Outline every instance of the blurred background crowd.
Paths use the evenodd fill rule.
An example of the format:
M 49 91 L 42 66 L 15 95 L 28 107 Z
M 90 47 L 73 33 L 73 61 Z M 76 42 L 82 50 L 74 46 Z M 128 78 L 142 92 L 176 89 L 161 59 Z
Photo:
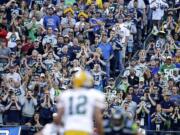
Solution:
M 56 110 L 56 104 L 57 98 L 62 92 L 71 87 L 71 80 L 72 74 L 78 70 L 83 69 L 90 71 L 94 77 L 94 88 L 104 92 L 106 96 L 106 108 L 104 112 L 104 119 L 110 118 L 112 113 L 112 108 L 116 108 L 120 107 L 124 109 L 129 119 L 133 120 L 141 127 L 147 130 L 171 130 L 175 131 L 180 130 L 180 97 L 179 93 L 180 87 L 180 21 L 180 0 L 75 0 L 0 0 L 0 125 L 21 125 L 34 126 L 33 131 L 38 131 L 40 127 L 52 121 L 52 115 Z

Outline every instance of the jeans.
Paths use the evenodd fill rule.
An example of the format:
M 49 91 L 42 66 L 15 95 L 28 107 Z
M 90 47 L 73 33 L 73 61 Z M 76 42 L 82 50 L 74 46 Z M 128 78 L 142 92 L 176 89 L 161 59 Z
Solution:
M 24 124 L 32 121 L 33 118 L 31 117 L 22 116 L 22 124 Z
M 106 78 L 107 76 L 106 80 L 108 81 L 110 77 L 110 61 L 106 60 L 105 59 L 106 65 Z
M 114 52 L 114 55 L 115 59 L 113 60 L 115 60 L 114 64 L 115 68 L 119 70 L 120 71 L 122 71 L 124 68 L 123 59 L 121 51 L 117 51 L 119 52 Z
M 124 70 L 124 66 L 122 54 L 119 50 L 118 55 L 119 64 L 118 67 L 120 71 Z

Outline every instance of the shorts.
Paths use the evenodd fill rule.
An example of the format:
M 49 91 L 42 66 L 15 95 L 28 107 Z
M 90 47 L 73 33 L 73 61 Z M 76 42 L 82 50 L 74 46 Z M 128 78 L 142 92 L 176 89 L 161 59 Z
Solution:
M 65 131 L 64 135 L 91 135 L 87 132 L 83 131 L 72 130 L 68 130 L 70 131 Z

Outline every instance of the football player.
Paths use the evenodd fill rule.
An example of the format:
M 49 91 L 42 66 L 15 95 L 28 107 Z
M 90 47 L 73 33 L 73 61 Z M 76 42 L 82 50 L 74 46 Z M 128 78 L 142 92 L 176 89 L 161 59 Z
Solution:
M 120 107 L 115 107 L 111 109 L 112 116 L 110 117 L 109 122 L 105 122 L 109 124 L 110 125 L 104 125 L 106 126 L 105 129 L 105 135 L 140 135 L 142 134 L 138 134 L 137 127 L 137 126 L 133 120 L 128 119 L 127 115 L 124 110 Z
M 93 84 L 93 78 L 92 76 L 89 72 L 81 70 L 75 73 L 72 78 L 73 89 L 66 90 L 59 98 L 58 105 L 57 104 L 58 112 L 58 121 L 63 123 L 64 125 L 64 135 L 88 135 L 93 134 L 94 126 L 94 121 L 95 119 L 95 124 L 99 135 L 103 135 L 102 113 L 102 109 L 104 109 L 105 98 L 103 93 L 92 88 Z

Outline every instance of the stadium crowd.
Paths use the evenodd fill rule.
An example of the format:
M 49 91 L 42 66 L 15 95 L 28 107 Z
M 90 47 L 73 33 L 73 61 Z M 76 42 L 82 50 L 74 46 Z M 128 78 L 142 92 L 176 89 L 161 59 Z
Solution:
M 120 107 L 124 109 L 129 119 L 134 120 L 142 129 L 151 130 L 180 131 L 180 123 L 180 57 L 180 0 L 98 0 L 94 1 L 88 0 L 67 1 L 61 0 L 0 0 L 0 125 L 19 125 L 34 126 L 33 132 L 40 130 L 40 127 L 52 121 L 53 117 L 53 113 L 57 111 L 56 106 L 57 98 L 62 92 L 71 87 L 71 80 L 72 74 L 78 70 L 83 69 L 90 71 L 94 77 L 94 88 L 104 92 L 106 96 L 106 108 L 104 112 L 104 119 L 110 119 L 113 109 Z M 106 128 L 110 127 L 106 124 Z

